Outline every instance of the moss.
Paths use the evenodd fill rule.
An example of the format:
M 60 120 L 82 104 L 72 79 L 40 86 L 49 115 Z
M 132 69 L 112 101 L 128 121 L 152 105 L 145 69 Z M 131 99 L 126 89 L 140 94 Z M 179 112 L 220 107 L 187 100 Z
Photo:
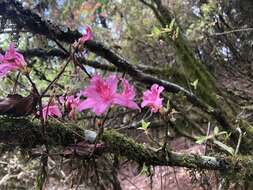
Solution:
M 127 156 L 131 155 L 132 160 L 136 160 L 137 157 L 140 164 L 141 163 L 143 162 L 142 158 L 145 157 L 146 152 L 142 151 L 144 150 L 144 146 L 133 141 L 135 140 L 128 138 L 121 134 L 116 132 L 113 130 L 107 130 L 109 131 L 105 131 L 102 137 L 102 140 L 106 142 L 107 142 L 107 147 L 111 149 L 109 150 L 115 150 L 115 153 L 120 155 Z
M 184 72 L 188 80 L 191 81 L 198 79 L 199 81 L 198 87 L 197 90 L 198 95 L 209 104 L 212 106 L 216 107 L 217 105 L 217 97 L 215 96 L 218 92 L 218 89 L 215 82 L 214 78 L 210 74 L 205 66 L 196 59 L 193 53 L 189 48 L 186 43 L 188 43 L 182 38 L 184 37 L 179 36 L 176 41 L 173 42 L 176 48 L 178 61 L 180 63 L 183 65 Z
M 8 145 L 17 144 L 22 148 L 26 148 L 33 147 L 45 143 L 45 139 L 43 136 L 41 127 L 40 120 L 35 119 L 31 122 L 28 117 L 27 119 L 21 118 L 0 118 L 0 138 L 2 142 Z M 75 139 L 80 139 L 74 132 L 78 134 L 82 134 L 82 130 L 72 125 L 67 125 L 68 127 L 59 123 L 53 122 L 51 121 L 46 130 L 47 134 L 46 137 L 47 143 L 53 146 L 62 145 L 60 146 L 68 145 L 74 142 Z
M 220 171 L 223 177 L 228 179 L 231 181 L 238 183 L 243 183 L 252 179 L 253 175 L 253 163 L 252 158 L 251 156 L 247 156 L 237 155 L 237 156 L 225 158 L 225 161 L 230 164 L 231 169 L 229 170 Z

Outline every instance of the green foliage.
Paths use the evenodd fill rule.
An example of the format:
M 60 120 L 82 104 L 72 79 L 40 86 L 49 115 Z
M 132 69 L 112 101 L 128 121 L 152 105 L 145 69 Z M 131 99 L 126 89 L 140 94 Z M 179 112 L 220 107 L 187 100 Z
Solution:
M 152 33 L 145 36 L 150 37 L 152 37 L 156 39 L 157 39 L 163 36 L 163 35 L 167 35 L 171 37 L 170 38 L 174 40 L 178 38 L 179 32 L 179 27 L 176 26 L 175 19 L 173 19 L 170 23 L 169 25 L 168 25 L 164 28 L 159 29 L 158 27 L 154 27 L 151 32 Z
M 213 143 L 217 145 L 222 149 L 228 152 L 229 154 L 234 155 L 235 150 L 231 147 L 225 144 L 220 141 L 216 140 L 214 140 Z
M 193 87 L 195 91 L 197 89 L 198 81 L 198 79 L 194 80 L 194 81 L 190 83 Z
M 148 166 L 144 163 L 141 170 L 140 174 L 145 176 L 149 176 L 150 174 L 151 166 Z
M 231 147 L 216 139 L 220 136 L 224 136 L 226 140 L 227 139 L 228 139 L 230 135 L 225 131 L 219 131 L 219 128 L 216 126 L 213 131 L 213 134 L 206 136 L 198 136 L 197 139 L 196 143 L 199 144 L 201 144 L 207 141 L 208 140 L 210 140 L 220 148 L 225 151 L 232 155 L 234 155 L 235 150 Z
M 215 2 L 213 1 L 209 1 L 208 3 L 204 3 L 200 8 L 200 11 L 202 15 L 198 17 L 190 24 L 186 32 L 187 35 L 190 40 L 198 42 L 199 41 L 203 41 L 204 39 L 204 33 L 209 32 L 209 33 L 213 32 L 213 27 L 215 23 L 213 21 L 213 16 L 217 11 L 217 6 Z
M 208 1 L 208 3 L 201 4 L 203 5 L 200 7 L 200 8 L 204 15 L 204 17 L 207 17 L 214 13 L 217 9 L 217 6 L 215 1 Z
M 137 128 L 143 130 L 144 130 L 145 133 L 147 133 L 147 131 L 150 125 L 150 122 L 147 122 L 143 120 L 141 122 L 141 127 Z

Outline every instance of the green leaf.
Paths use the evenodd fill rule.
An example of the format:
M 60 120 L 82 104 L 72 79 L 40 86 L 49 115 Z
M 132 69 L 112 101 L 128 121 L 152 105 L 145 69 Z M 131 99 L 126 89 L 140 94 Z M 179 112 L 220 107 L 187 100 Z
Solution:
M 157 38 L 160 37 L 161 33 L 161 30 L 159 28 L 155 27 L 156 28 L 153 28 L 152 32 L 153 36 Z
M 231 135 L 231 133 L 226 133 L 225 135 L 225 139 L 223 140 L 228 140 Z
M 222 131 L 217 134 L 215 136 L 225 135 L 225 137 L 228 133 L 226 131 Z
M 154 27 L 152 30 L 151 34 L 145 35 L 149 37 L 159 38 L 160 37 L 162 33 L 160 29 L 158 27 Z
M 166 109 L 169 110 L 171 106 L 170 103 L 170 101 L 169 98 L 166 104 Z
M 201 144 L 205 142 L 206 140 L 210 138 L 210 136 L 201 136 L 197 137 L 197 139 L 196 143 L 198 144 Z
M 175 38 L 178 38 L 179 34 L 179 27 L 176 28 Z
M 190 83 L 196 91 L 197 88 L 198 82 L 198 79 L 196 79 L 196 80 Z
M 216 126 L 214 129 L 214 135 L 218 135 L 219 131 L 219 128 Z
M 150 122 L 145 122 L 143 119 L 141 122 L 141 127 L 137 128 L 145 131 L 146 131 L 150 125 Z
M 144 162 L 142 169 L 140 173 L 142 175 L 146 175 L 147 177 L 150 173 L 150 168 L 151 167 L 147 166 L 146 165 Z
M 218 145 L 218 146 L 232 155 L 234 155 L 234 149 L 231 147 L 219 141 L 215 140 L 214 139 L 214 144 Z
M 172 30 L 175 24 L 175 19 L 173 19 L 170 23 L 169 29 Z

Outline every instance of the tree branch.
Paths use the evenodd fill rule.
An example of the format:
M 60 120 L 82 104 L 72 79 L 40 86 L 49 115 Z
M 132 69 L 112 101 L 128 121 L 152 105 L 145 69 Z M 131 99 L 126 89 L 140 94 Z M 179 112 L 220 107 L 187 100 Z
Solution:
M 18 51 L 21 53 L 27 58 L 38 57 L 44 59 L 48 59 L 51 57 L 57 57 L 61 59 L 64 59 L 68 58 L 68 55 L 59 49 L 55 48 L 47 49 L 34 48 L 36 49 L 30 49 L 23 51 Z M 78 61 L 83 64 L 94 68 L 113 72 L 118 71 L 120 70 L 116 67 L 108 64 L 104 64 L 100 62 L 91 60 L 87 60 L 81 57 L 78 57 Z M 158 68 L 142 64 L 139 64 L 135 66 L 143 72 L 151 74 L 154 74 L 161 75 L 164 70 L 163 68 Z M 0 51 L 1 54 L 5 54 L 5 51 L 1 50 Z
M 119 133 L 112 130 L 106 130 L 102 136 L 101 140 L 104 145 L 98 154 L 111 153 L 122 156 L 142 164 L 157 166 L 174 166 L 185 167 L 195 169 L 199 169 L 218 170 L 222 172 L 234 172 L 247 177 L 252 177 L 253 171 L 253 158 L 248 156 L 249 157 L 232 158 L 234 157 L 218 157 L 202 156 L 194 154 L 184 154 L 171 151 L 158 151 L 135 142 L 133 139 L 128 138 L 122 134 Z M 39 126 L 39 121 L 36 120 L 32 122 L 28 119 L 0 118 L 0 142 L 13 148 L 20 147 L 26 150 L 31 150 L 30 149 L 43 144 L 43 138 Z M 92 131 L 82 129 L 78 127 L 58 122 L 50 122 L 47 129 L 48 131 L 48 143 L 49 147 L 65 147 L 72 146 L 78 142 L 87 140 L 91 143 L 94 143 L 96 138 L 96 133 Z

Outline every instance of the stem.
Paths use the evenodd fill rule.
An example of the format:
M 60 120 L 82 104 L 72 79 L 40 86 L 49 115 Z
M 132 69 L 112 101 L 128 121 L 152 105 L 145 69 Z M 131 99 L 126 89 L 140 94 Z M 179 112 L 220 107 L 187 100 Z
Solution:
M 58 74 L 54 79 L 42 93 L 41 96 L 41 98 L 44 96 L 51 87 L 61 76 L 65 71 L 66 68 L 71 60 L 72 56 L 70 56 L 67 61 L 66 63 Z

